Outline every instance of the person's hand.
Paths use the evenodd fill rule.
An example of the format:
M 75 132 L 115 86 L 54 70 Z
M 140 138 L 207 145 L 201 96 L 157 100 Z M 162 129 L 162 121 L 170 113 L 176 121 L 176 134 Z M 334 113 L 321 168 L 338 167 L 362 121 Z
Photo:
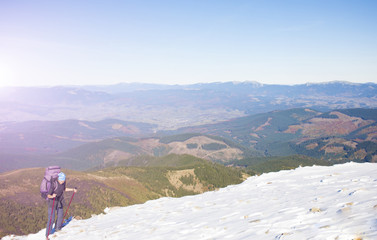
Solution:
M 77 191 L 77 188 L 73 188 L 73 190 L 76 194 Z
M 55 192 L 53 195 L 48 195 L 47 197 L 51 199 L 55 198 L 56 196 Z

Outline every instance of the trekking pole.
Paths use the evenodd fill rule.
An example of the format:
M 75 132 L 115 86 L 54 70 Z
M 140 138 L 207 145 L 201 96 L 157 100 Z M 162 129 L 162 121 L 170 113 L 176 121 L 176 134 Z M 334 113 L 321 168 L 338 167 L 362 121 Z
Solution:
M 55 197 L 53 200 L 53 204 L 51 212 L 49 225 L 47 237 L 49 236 L 51 225 L 52 216 L 54 208 Z
M 63 217 L 63 223 L 64 221 L 64 220 L 68 211 L 69 208 L 71 204 L 73 198 L 75 194 L 75 192 L 73 192 L 73 194 L 70 200 L 69 204 L 67 208 L 64 216 Z

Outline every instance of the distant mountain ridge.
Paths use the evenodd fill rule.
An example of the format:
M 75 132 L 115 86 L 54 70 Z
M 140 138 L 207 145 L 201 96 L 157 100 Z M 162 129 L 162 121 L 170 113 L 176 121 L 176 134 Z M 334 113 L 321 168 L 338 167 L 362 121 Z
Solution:
M 108 119 L 96 122 L 90 121 L 72 120 L 52 121 L 38 121 L 16 122 L 6 122 L 0 123 L 0 153 L 16 153 L 21 154 L 25 153 L 46 154 L 58 153 L 81 145 L 85 143 L 102 141 L 107 138 L 120 137 L 140 137 L 148 135 L 153 135 L 156 125 L 133 122 L 129 122 L 113 119 Z
M 221 123 L 183 128 L 171 132 L 171 134 L 177 134 L 190 133 L 194 132 L 219 136 L 232 140 L 256 151 L 263 152 L 265 156 L 286 156 L 296 154 L 301 154 L 313 157 L 337 161 L 363 160 L 377 162 L 377 109 L 348 109 L 332 111 L 323 113 L 307 108 L 300 108 L 280 111 L 275 111 L 243 117 L 227 121 Z
M 295 108 L 310 108 L 322 111 L 351 108 L 377 108 L 377 84 L 373 83 L 358 84 L 343 82 L 333 82 L 317 84 L 285 85 L 271 85 L 252 82 L 226 82 L 224 83 L 208 83 L 188 85 L 122 84 L 103 86 L 76 86 L 43 88 L 39 87 L 14 87 L 0 88 L 0 122 L 9 121 L 21 121 L 38 120 L 49 121 L 73 119 L 92 121 L 98 121 L 106 119 L 117 119 L 125 121 L 141 122 L 155 124 L 159 130 L 175 129 L 180 127 L 213 123 L 238 117 L 271 111 Z
M 185 134 L 181 135 L 163 137 L 139 138 L 122 137 L 110 138 L 95 142 L 82 144 L 78 147 L 74 147 L 65 151 L 53 154 L 13 154 L 9 153 L 5 154 L 0 154 L 0 172 L 11 170 L 24 167 L 35 167 L 56 164 L 69 169 L 78 170 L 84 170 L 114 166 L 149 166 L 154 157 L 163 157 L 172 154 L 184 155 L 187 154 L 206 160 L 225 163 L 230 161 L 244 158 L 249 151 L 243 146 L 219 137 L 202 135 L 203 134 Z
M 0 171 L 7 171 L 18 168 L 43 166 L 56 163 L 64 167 L 77 170 L 84 170 L 99 167 L 116 166 L 120 165 L 131 166 L 147 161 L 154 157 L 159 157 L 171 154 L 188 154 L 211 161 L 227 164 L 234 161 L 252 157 L 269 157 L 274 156 L 281 157 L 300 154 L 332 162 L 363 161 L 377 162 L 377 109 L 344 109 L 325 112 L 321 112 L 307 108 L 297 108 L 287 110 L 275 111 L 247 116 L 217 123 L 183 128 L 172 131 L 164 131 L 154 132 L 152 125 L 110 120 L 95 122 L 79 121 L 75 120 L 51 122 L 34 122 L 3 124 L 0 133 Z

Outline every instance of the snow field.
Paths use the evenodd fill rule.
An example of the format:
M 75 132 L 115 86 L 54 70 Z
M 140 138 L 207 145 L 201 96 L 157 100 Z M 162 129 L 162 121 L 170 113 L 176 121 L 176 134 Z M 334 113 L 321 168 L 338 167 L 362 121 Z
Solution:
M 50 239 L 162 239 L 301 239 L 377 239 L 377 164 L 367 163 L 347 163 L 328 167 L 317 166 L 299 168 L 295 170 L 283 171 L 251 177 L 241 184 L 227 187 L 219 190 L 198 195 L 179 198 L 163 198 L 132 206 L 106 209 L 104 214 L 98 215 L 86 220 L 72 220 L 70 224 L 61 231 L 52 235 Z M 20 237 L 8 236 L 3 240 L 16 239 L 43 239 L 45 231 L 44 229 L 38 233 Z

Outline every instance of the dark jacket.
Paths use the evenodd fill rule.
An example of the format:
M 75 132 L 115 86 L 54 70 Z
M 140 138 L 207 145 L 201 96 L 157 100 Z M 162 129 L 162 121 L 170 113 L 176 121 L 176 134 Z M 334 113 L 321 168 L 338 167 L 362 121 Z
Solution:
M 50 190 L 48 194 L 51 195 L 55 193 L 56 195 L 56 197 L 54 205 L 55 208 L 63 208 L 64 204 L 64 192 L 66 188 L 66 182 L 65 182 L 62 184 L 60 184 L 57 180 L 55 183 L 54 181 L 54 186 L 50 188 Z M 48 199 L 48 207 L 51 208 L 52 208 L 53 203 L 53 199 Z

